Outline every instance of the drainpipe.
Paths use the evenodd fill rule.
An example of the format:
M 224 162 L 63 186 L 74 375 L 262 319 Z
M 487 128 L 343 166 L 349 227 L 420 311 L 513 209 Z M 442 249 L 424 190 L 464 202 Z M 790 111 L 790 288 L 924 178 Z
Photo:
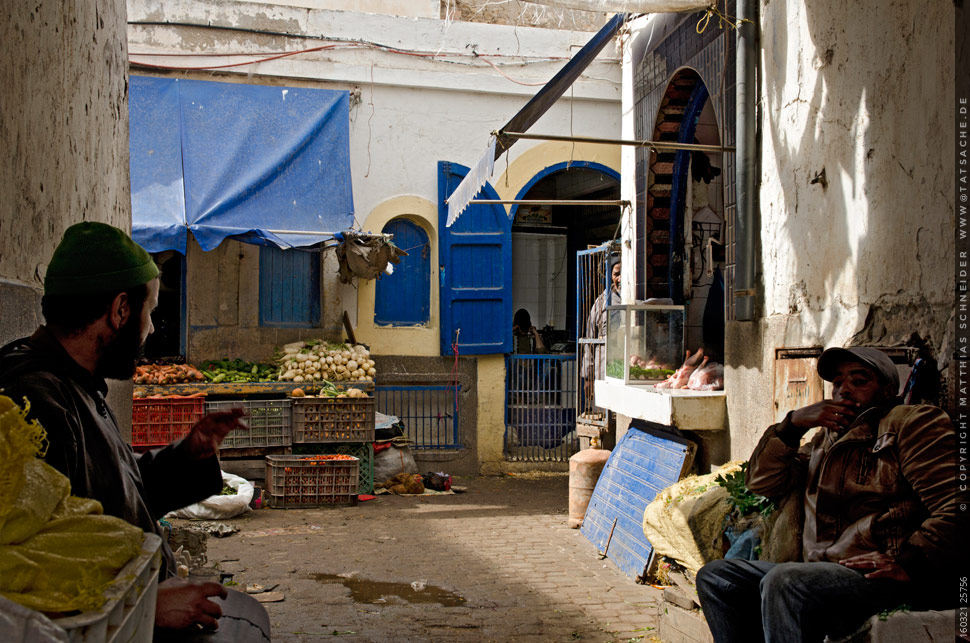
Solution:
M 736 70 L 736 196 L 737 203 L 734 294 L 737 321 L 750 321 L 754 319 L 755 298 L 756 290 L 757 240 L 758 208 L 757 175 L 759 151 L 757 147 L 757 72 L 760 51 L 759 40 L 759 0 L 737 0 L 738 17 L 742 21 L 737 31 Z

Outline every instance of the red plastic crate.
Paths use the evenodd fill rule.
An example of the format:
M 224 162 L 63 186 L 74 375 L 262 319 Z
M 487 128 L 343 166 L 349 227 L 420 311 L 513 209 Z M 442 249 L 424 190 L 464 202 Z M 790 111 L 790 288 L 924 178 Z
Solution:
M 151 447 L 164 446 L 187 435 L 191 429 L 205 414 L 205 397 L 168 397 L 166 398 L 137 398 L 133 400 L 132 429 L 132 438 L 131 443 L 133 447 Z

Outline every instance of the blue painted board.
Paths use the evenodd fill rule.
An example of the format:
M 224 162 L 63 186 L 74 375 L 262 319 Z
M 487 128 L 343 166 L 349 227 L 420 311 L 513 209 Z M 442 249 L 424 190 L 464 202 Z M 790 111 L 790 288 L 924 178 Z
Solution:
M 678 481 L 692 462 L 696 446 L 683 438 L 657 430 L 632 426 L 615 447 L 596 485 L 586 512 L 581 532 L 601 553 L 605 552 L 608 558 L 625 574 L 638 582 L 643 582 L 651 562 L 653 548 L 643 533 L 642 525 L 644 510 L 660 491 Z

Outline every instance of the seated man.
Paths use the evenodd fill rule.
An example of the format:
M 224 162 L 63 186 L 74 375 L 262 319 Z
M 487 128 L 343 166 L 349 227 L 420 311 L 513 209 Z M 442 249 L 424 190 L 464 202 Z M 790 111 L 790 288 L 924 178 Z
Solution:
M 17 340 L 0 349 L 0 390 L 17 402 L 29 399 L 29 418 L 38 420 L 47 431 L 48 447 L 44 458 L 70 480 L 73 495 L 99 500 L 106 514 L 117 516 L 146 531 L 162 535 L 156 519 L 167 512 L 219 493 L 223 485 L 216 451 L 225 436 L 236 427 L 244 427 L 241 410 L 211 414 L 199 421 L 185 438 L 165 448 L 137 456 L 122 438 L 116 419 L 105 399 L 107 388 L 104 378 L 131 379 L 144 342 L 153 329 L 151 314 L 158 302 L 158 270 L 148 253 L 117 228 L 101 223 L 85 222 L 69 227 L 51 259 L 45 279 L 42 307 L 46 322 L 31 337 Z M 169 545 L 163 541 L 163 566 L 156 607 L 156 627 L 180 631 L 179 640 L 203 627 L 216 627 L 223 609 L 209 597 L 227 598 L 227 590 L 218 583 L 189 584 L 175 577 L 175 561 Z M 241 593 L 229 602 L 255 613 L 250 621 L 267 624 L 265 609 Z M 228 640 L 247 640 L 237 632 Z M 238 630 L 235 619 L 228 629 Z
M 768 428 L 750 458 L 746 484 L 752 492 L 777 499 L 796 489 L 803 490 L 804 529 L 802 543 L 804 562 L 774 563 L 764 561 L 718 560 L 705 565 L 696 576 L 701 606 L 717 643 L 765 641 L 772 643 L 820 643 L 825 636 L 846 636 L 877 612 L 904 604 L 919 608 L 954 608 L 957 594 L 954 578 L 959 556 L 957 538 L 957 487 L 955 479 L 956 432 L 948 416 L 937 407 L 896 405 L 899 382 L 893 362 L 881 351 L 868 348 L 829 348 L 818 360 L 819 376 L 833 384 L 833 398 L 790 412 L 782 422 Z M 801 437 L 813 427 L 821 427 L 810 443 L 799 449 Z

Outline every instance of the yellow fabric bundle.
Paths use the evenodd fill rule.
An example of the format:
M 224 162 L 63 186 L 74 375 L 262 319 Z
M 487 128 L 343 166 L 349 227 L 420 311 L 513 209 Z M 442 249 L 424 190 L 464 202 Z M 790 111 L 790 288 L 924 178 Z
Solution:
M 726 464 L 714 472 L 700 476 L 690 476 L 662 490 L 646 508 L 642 523 L 645 536 L 653 546 L 655 553 L 674 560 L 694 574 L 707 562 L 722 558 L 721 545 L 725 518 L 731 510 L 727 490 L 715 483 L 717 476 L 730 473 L 740 468 L 742 461 L 734 461 Z
M 69 479 L 36 457 L 43 454 L 46 432 L 37 422 L 26 422 L 26 410 L 22 410 L 8 397 L 0 396 L 0 595 L 27 607 L 46 612 L 62 612 L 96 609 L 105 603 L 104 591 L 124 565 L 139 553 L 144 536 L 141 530 L 118 518 L 102 515 L 102 507 L 98 501 L 71 496 Z

